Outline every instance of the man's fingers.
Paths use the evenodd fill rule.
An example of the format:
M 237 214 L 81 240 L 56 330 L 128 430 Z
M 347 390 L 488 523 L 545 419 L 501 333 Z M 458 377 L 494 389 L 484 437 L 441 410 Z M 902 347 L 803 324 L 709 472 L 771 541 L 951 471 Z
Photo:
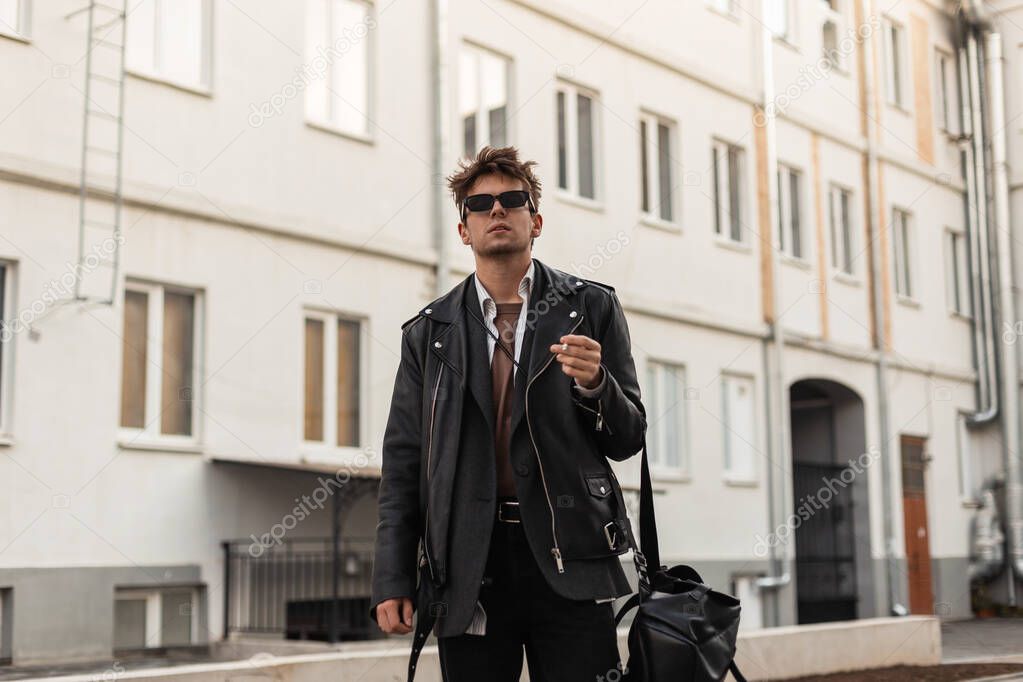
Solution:
M 561 338 L 562 343 L 566 343 L 570 346 L 580 346 L 589 349 L 597 350 L 601 347 L 598 341 L 584 335 L 569 334 L 562 337 Z
M 402 600 L 402 622 L 408 626 L 412 626 L 413 608 L 412 601 L 406 598 Z

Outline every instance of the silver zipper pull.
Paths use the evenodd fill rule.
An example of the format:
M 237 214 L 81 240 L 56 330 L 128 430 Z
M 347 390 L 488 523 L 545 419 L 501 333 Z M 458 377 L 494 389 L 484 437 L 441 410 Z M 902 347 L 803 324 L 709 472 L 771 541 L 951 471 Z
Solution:
M 596 422 L 596 431 L 600 432 L 603 428 L 603 418 L 601 408 L 601 404 L 598 398 L 598 406 Z
M 564 573 L 564 567 L 560 551 L 556 546 L 551 549 L 551 553 L 554 557 L 557 567 L 559 573 Z

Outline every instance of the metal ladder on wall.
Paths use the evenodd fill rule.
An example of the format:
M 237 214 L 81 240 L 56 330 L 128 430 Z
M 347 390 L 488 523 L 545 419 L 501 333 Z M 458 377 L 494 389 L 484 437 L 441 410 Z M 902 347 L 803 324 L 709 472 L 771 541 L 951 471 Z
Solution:
M 113 305 L 119 282 L 121 249 L 124 241 L 121 226 L 122 192 L 122 166 L 126 21 L 125 0 L 90 0 L 89 5 L 71 13 L 67 18 L 87 11 L 88 21 L 81 159 L 79 230 L 74 300 Z

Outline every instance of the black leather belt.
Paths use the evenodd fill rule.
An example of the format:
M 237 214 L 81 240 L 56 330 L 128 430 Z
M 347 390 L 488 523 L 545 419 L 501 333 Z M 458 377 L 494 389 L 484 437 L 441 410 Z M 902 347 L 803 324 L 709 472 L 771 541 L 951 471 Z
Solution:
M 511 501 L 499 501 L 497 505 L 497 520 L 502 522 L 511 523 L 521 523 L 520 505 L 516 499 Z

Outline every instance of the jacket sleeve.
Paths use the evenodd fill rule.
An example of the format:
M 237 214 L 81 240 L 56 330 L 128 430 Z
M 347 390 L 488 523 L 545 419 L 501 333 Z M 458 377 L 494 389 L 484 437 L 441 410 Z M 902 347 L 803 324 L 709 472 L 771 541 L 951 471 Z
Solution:
M 606 323 L 597 340 L 601 345 L 601 364 L 603 369 L 602 390 L 595 397 L 587 397 L 577 391 L 578 400 L 583 407 L 594 413 L 594 426 L 599 449 L 604 456 L 620 462 L 634 455 L 642 449 L 646 428 L 645 408 L 642 403 L 635 365 L 632 355 L 630 334 L 624 312 L 616 293 L 612 291 L 609 295 L 609 307 Z
M 421 449 L 422 393 L 422 371 L 409 338 L 411 331 L 403 331 L 401 356 L 395 379 L 389 415 L 383 440 L 381 476 L 378 498 L 378 514 L 372 582 L 370 616 L 376 620 L 376 606 L 384 600 L 403 597 L 415 598 L 417 570 L 417 555 L 420 532 L 419 478 Z

